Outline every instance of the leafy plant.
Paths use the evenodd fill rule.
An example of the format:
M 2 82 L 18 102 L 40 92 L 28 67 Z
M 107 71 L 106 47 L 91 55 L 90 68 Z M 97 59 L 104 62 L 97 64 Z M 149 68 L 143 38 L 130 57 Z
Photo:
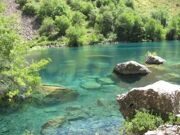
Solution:
M 147 54 L 147 56 L 157 56 L 157 53 L 156 52 L 152 52 L 148 51 Z
M 147 111 L 137 111 L 133 119 L 125 121 L 123 128 L 121 129 L 121 133 L 124 133 L 128 135 L 133 135 L 131 134 L 138 135 L 143 135 L 146 131 L 155 129 L 160 126 L 163 122 L 162 118 L 160 116 L 156 116 L 152 114 L 151 114 Z

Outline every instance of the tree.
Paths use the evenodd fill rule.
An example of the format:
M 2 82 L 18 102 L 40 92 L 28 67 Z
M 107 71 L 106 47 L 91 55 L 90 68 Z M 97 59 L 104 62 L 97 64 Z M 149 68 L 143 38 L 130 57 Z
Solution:
M 144 24 L 141 17 L 137 15 L 131 11 L 127 11 L 123 13 L 118 16 L 116 20 L 116 29 L 117 37 L 119 41 L 136 41 L 134 42 L 138 41 L 142 41 L 144 36 L 145 29 L 144 28 Z
M 164 31 L 163 27 L 160 23 L 160 22 L 153 19 L 148 19 L 148 20 L 145 25 L 146 35 L 146 40 L 155 41 L 164 39 Z
M 151 13 L 152 18 L 158 21 L 160 21 L 161 25 L 163 25 L 165 28 L 167 26 L 168 18 L 169 17 L 167 9 L 166 10 L 160 9 L 158 10 L 157 10 Z
M 69 40 L 69 43 L 67 43 L 71 46 L 79 46 L 83 45 L 87 43 L 86 36 L 86 29 L 84 27 L 76 26 L 78 25 L 74 26 L 69 27 L 69 28 L 66 33 Z
M 0 85 L 1 89 L 0 100 L 0 104 L 3 100 L 3 103 L 7 101 L 7 102 L 19 99 L 19 98 L 23 98 L 23 99 L 29 96 L 34 89 L 39 85 L 40 81 L 39 71 L 48 61 L 44 60 L 37 62 L 33 62 L 33 60 L 28 62 L 26 59 L 26 56 L 28 52 L 29 45 L 21 39 L 18 35 L 13 29 L 12 17 L 8 19 L 2 16 L 0 18 L 0 25 L 1 23 L 0 32 L 0 64 L 1 62 L 0 71 Z
M 54 37 L 58 32 L 57 28 L 53 19 L 49 17 L 46 17 L 43 21 L 41 26 L 39 30 L 40 34 L 40 35 L 49 37 L 50 38 Z
M 55 23 L 56 27 L 57 25 L 58 31 L 60 36 L 64 36 L 66 32 L 66 31 L 69 27 L 71 24 L 70 20 L 69 19 L 69 18 L 64 15 L 60 16 L 56 16 Z
M 106 35 L 107 37 L 108 33 L 113 32 L 114 28 L 114 18 L 112 14 L 112 12 L 108 11 L 106 11 L 102 13 L 97 19 L 97 24 L 100 31 L 105 37 Z
M 166 38 L 169 40 L 177 40 L 175 39 L 179 40 L 180 38 L 180 15 L 177 15 L 179 16 L 175 16 L 174 19 L 173 17 L 168 26 L 168 28 Z

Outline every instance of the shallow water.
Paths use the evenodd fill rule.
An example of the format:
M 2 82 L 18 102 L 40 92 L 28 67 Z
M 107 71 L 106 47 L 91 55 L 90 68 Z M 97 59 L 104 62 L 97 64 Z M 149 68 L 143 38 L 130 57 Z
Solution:
M 52 48 L 34 52 L 34 57 L 39 58 L 51 58 L 52 62 L 44 69 L 40 73 L 44 84 L 64 86 L 77 92 L 79 95 L 76 99 L 68 102 L 61 102 L 54 104 L 46 105 L 40 106 L 42 105 L 27 104 L 21 109 L 8 114 L 0 114 L 0 135 L 21 135 L 26 130 L 32 131 L 36 135 L 40 134 L 41 126 L 46 122 L 59 116 L 63 116 L 68 118 L 68 121 L 66 122 L 60 127 L 47 133 L 51 135 L 96 135 L 94 134 L 103 135 L 117 135 L 123 120 L 122 116 L 118 110 L 118 106 L 116 102 L 116 95 L 126 92 L 134 87 L 144 86 L 159 80 L 164 80 L 179 84 L 180 84 L 180 41 L 171 41 L 173 42 L 135 43 L 122 43 L 118 45 L 101 45 L 88 47 L 72 48 Z M 155 52 L 168 61 L 164 65 L 154 66 L 148 66 L 152 72 L 151 74 L 140 78 L 120 78 L 113 74 L 112 71 L 114 67 L 117 63 L 129 60 L 134 60 L 143 64 L 145 60 L 145 56 L 148 51 Z M 95 88 L 91 89 L 92 84 Z M 74 110 L 71 108 L 77 108 Z

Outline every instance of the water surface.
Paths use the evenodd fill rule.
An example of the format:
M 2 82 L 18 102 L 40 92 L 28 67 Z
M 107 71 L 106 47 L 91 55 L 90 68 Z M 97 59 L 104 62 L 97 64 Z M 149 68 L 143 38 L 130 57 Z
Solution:
M 41 77 L 44 84 L 62 86 L 76 91 L 79 95 L 76 99 L 68 102 L 61 102 L 43 106 L 39 105 L 27 104 L 21 109 L 9 114 L 0 114 L 0 134 L 5 135 L 21 135 L 26 130 L 33 131 L 35 135 L 40 134 L 41 126 L 49 120 L 61 116 L 67 117 L 70 119 L 56 130 L 48 134 L 67 135 L 93 135 L 97 134 L 102 135 L 117 135 L 119 131 L 119 128 L 123 122 L 122 116 L 118 110 L 118 106 L 116 102 L 116 95 L 129 91 L 131 88 L 135 87 L 144 86 L 159 80 L 164 80 L 178 84 L 180 84 L 180 41 L 171 41 L 173 42 L 135 43 L 123 43 L 116 45 L 102 45 L 86 47 L 72 48 L 52 48 L 34 52 L 34 57 L 38 58 L 51 58 L 52 62 L 40 72 Z M 164 65 L 154 66 L 148 66 L 152 72 L 152 73 L 141 78 L 120 78 L 112 73 L 114 66 L 118 63 L 130 60 L 134 60 L 144 65 L 145 57 L 148 51 L 155 52 L 168 61 Z M 88 88 L 91 83 L 95 88 L 94 89 Z M 68 108 L 77 108 L 74 110 Z

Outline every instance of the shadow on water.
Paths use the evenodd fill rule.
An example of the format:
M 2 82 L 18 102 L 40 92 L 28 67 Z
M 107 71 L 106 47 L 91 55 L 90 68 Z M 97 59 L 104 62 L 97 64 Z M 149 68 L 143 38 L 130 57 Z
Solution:
M 119 82 L 121 81 L 127 83 L 131 84 L 136 82 L 140 80 L 145 76 L 147 75 L 126 75 L 120 74 L 122 75 L 116 75 L 114 72 L 111 77 L 114 81 Z

